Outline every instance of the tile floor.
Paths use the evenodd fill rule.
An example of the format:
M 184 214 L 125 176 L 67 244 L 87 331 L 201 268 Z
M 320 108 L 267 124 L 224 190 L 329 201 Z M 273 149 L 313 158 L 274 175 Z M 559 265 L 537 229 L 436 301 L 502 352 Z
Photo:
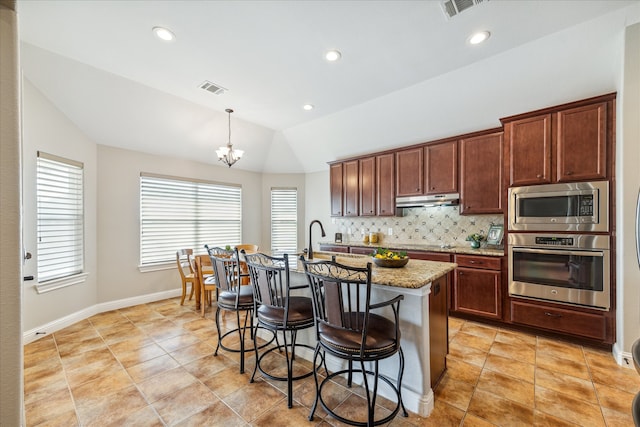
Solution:
M 99 314 L 24 346 L 24 361 L 26 421 L 28 426 L 295 426 L 307 425 L 330 426 L 342 425 L 318 408 L 313 423 L 306 420 L 314 395 L 313 378 L 296 382 L 294 390 L 294 407 L 287 410 L 284 383 L 264 381 L 261 377 L 251 384 L 248 380 L 254 365 L 254 356 L 247 357 L 245 374 L 239 374 L 238 356 L 224 351 L 213 357 L 217 341 L 210 311 L 203 320 L 191 305 L 179 306 L 179 299 L 170 299 Z M 412 413 L 407 419 L 399 415 L 388 426 L 633 426 L 630 409 L 633 396 L 640 388 L 640 378 L 633 369 L 619 367 L 609 353 L 566 343 L 450 318 L 450 350 L 447 373 L 435 392 L 435 409 L 430 417 L 424 419 Z M 328 400 L 342 411 L 358 414 L 362 390 L 345 388 L 343 380 L 331 384 Z M 387 410 L 388 402 L 381 400 L 380 414 Z M 275 353 L 273 362 L 279 362 Z

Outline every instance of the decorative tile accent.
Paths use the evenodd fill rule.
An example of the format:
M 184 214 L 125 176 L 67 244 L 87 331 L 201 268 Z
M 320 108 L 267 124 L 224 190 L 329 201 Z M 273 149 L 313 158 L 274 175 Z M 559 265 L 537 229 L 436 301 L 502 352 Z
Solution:
M 459 206 L 443 206 L 439 207 L 405 209 L 405 216 L 399 217 L 370 217 L 336 218 L 335 223 L 330 225 L 330 236 L 336 232 L 343 232 L 343 238 L 348 238 L 350 242 L 361 242 L 363 235 L 372 232 L 379 232 L 380 243 L 439 245 L 464 246 L 466 237 L 473 233 L 481 233 L 486 235 L 490 226 L 494 224 L 503 224 L 503 216 L 499 214 L 491 215 L 478 215 L 468 216 L 459 214 Z M 388 235 L 388 228 L 393 228 L 392 235 Z

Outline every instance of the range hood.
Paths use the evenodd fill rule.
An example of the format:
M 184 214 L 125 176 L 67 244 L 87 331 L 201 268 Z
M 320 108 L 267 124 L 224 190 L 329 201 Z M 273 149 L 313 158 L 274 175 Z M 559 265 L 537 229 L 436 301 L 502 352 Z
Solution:
M 459 193 L 449 193 L 447 194 L 428 195 L 420 196 L 396 197 L 396 209 L 408 208 L 423 207 L 444 206 L 459 205 Z

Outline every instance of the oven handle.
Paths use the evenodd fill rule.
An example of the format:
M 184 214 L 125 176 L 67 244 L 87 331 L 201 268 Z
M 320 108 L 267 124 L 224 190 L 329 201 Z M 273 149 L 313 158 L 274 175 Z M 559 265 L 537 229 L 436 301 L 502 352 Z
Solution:
M 543 254 L 548 254 L 571 255 L 581 256 L 604 257 L 604 251 L 583 251 L 561 250 L 539 249 L 524 248 L 518 247 L 512 247 L 513 252 L 521 252 Z

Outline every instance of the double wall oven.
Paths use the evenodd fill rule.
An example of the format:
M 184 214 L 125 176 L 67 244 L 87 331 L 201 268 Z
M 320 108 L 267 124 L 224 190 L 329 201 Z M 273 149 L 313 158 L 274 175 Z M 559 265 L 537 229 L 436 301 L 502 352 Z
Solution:
M 610 309 L 610 270 L 609 203 L 609 184 L 605 181 L 513 187 L 509 190 L 508 247 L 509 271 L 509 294 L 513 296 L 551 301 L 604 310 Z

